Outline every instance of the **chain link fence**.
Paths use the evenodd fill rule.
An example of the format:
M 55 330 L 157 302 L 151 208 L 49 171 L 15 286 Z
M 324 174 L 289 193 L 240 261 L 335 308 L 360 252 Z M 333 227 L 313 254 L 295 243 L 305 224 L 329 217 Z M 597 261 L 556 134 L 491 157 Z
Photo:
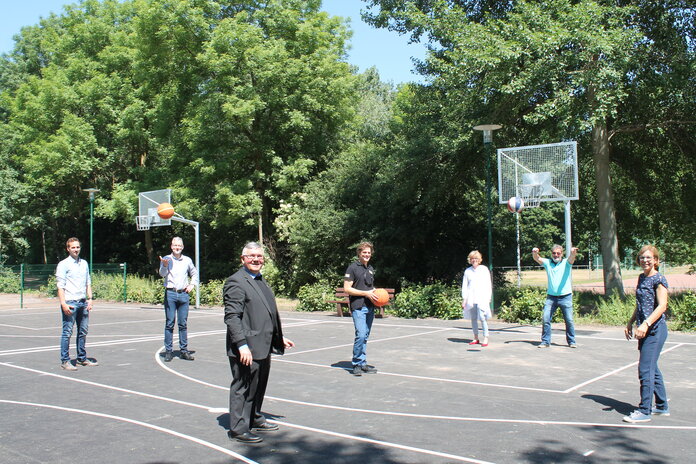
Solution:
M 23 308 L 24 298 L 24 293 L 26 290 L 45 291 L 50 294 L 54 293 L 52 289 L 55 288 L 55 271 L 58 264 L 22 264 L 18 265 L 0 265 L 0 293 L 20 293 L 20 308 Z M 127 302 L 127 263 L 93 263 L 92 274 L 98 273 L 122 276 L 122 289 L 123 301 Z

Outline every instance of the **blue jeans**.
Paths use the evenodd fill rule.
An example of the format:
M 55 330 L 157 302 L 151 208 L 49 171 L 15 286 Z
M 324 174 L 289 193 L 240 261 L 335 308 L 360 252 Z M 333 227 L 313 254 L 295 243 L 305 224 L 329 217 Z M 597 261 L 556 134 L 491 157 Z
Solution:
M 487 318 L 486 320 L 485 310 L 477 305 L 473 305 L 470 309 L 470 316 L 474 337 L 478 340 L 478 321 L 481 321 L 483 332 L 483 337 L 488 337 L 489 332 L 488 329 Z
M 355 328 L 355 337 L 353 351 L 352 366 L 361 366 L 366 364 L 366 347 L 371 328 L 374 318 L 374 309 L 363 306 L 363 308 L 352 310 L 352 316 Z
M 660 409 L 667 409 L 667 395 L 662 375 L 657 365 L 658 359 L 667 337 L 667 327 L 665 321 L 659 323 L 650 331 L 646 337 L 640 340 L 638 346 L 640 353 L 638 369 L 640 384 L 640 391 L 641 401 L 638 409 L 642 414 L 650 415 L 652 410 L 652 397 L 655 396 L 655 406 Z
M 569 345 L 575 343 L 575 335 L 573 317 L 572 294 L 561 296 L 556 296 L 548 295 L 544 307 L 542 316 L 543 324 L 542 335 L 541 340 L 542 344 L 550 344 L 551 340 L 551 322 L 554 314 L 557 308 L 561 309 L 565 322 L 566 336 L 566 340 Z
M 66 315 L 61 308 L 62 322 L 61 349 L 60 357 L 62 363 L 70 361 L 69 348 L 70 340 L 73 330 L 73 326 L 77 323 L 78 331 L 76 343 L 77 351 L 77 359 L 83 362 L 86 358 L 86 354 L 85 345 L 89 322 L 89 311 L 87 311 L 87 301 L 83 299 L 81 300 L 66 300 L 66 304 L 73 309 L 71 315 Z
M 178 293 L 175 291 L 165 290 L 165 295 L 164 304 L 166 320 L 164 334 L 164 346 L 166 351 L 172 351 L 173 347 L 173 335 L 175 322 L 178 321 L 179 337 L 179 345 L 181 352 L 187 352 L 187 320 L 189 309 L 189 294 L 185 292 Z

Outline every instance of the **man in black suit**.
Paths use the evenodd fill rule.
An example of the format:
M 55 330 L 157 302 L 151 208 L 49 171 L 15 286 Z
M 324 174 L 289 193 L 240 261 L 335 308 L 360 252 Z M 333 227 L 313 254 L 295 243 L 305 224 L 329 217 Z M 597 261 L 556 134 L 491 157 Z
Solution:
M 284 337 L 274 295 L 261 275 L 261 270 L 264 264 L 263 247 L 257 243 L 251 242 L 245 245 L 241 257 L 242 267 L 226 281 L 223 290 L 223 297 L 225 312 L 224 319 L 227 326 L 227 351 L 233 378 L 230 387 L 230 398 L 229 402 L 230 422 L 229 438 L 246 443 L 262 442 L 262 438 L 253 432 L 264 432 L 277 430 L 279 426 L 267 422 L 261 411 L 270 371 L 271 353 L 283 354 L 285 349 L 296 346 L 292 341 Z

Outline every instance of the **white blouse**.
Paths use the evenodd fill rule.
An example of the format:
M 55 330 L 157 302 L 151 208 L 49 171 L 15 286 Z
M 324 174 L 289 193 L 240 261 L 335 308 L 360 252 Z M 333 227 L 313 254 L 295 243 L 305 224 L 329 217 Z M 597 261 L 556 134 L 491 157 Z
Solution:
M 488 268 L 483 265 L 479 265 L 475 270 L 472 266 L 466 269 L 464 275 L 462 285 L 462 298 L 466 303 L 465 311 L 476 305 L 485 310 L 487 317 L 491 317 L 490 303 L 492 292 L 492 286 L 490 273 Z

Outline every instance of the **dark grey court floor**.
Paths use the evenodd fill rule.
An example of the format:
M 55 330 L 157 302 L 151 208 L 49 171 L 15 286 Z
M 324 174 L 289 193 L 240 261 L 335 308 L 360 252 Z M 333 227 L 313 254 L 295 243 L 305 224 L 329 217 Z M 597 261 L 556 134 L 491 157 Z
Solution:
M 638 398 L 636 342 L 625 340 L 620 328 L 577 326 L 579 349 L 566 347 L 561 323 L 555 327 L 551 349 L 537 349 L 541 328 L 493 322 L 489 347 L 468 346 L 472 338 L 469 321 L 408 320 L 392 317 L 376 319 L 368 346 L 368 362 L 380 372 L 356 378 L 349 374 L 353 331 L 352 320 L 327 313 L 282 312 L 284 331 L 298 346 L 281 357 L 274 357 L 264 413 L 281 428 L 265 435 L 262 444 L 246 445 L 226 439 L 229 371 L 225 348 L 225 329 L 221 308 L 192 310 L 189 319 L 189 343 L 197 358 L 192 362 L 176 358 L 170 363 L 161 362 L 163 315 L 162 307 L 98 302 L 91 316 L 86 352 L 100 364 L 70 373 L 59 368 L 60 317 L 57 300 L 30 299 L 23 310 L 10 296 L 3 295 L 0 309 L 0 437 L 0 463 L 219 463 L 250 462 L 279 464 L 360 463 L 603 463 L 608 462 L 691 463 L 696 435 L 696 334 L 670 333 L 659 363 L 666 380 L 672 414 L 639 426 L 625 424 L 620 419 L 635 408 Z

